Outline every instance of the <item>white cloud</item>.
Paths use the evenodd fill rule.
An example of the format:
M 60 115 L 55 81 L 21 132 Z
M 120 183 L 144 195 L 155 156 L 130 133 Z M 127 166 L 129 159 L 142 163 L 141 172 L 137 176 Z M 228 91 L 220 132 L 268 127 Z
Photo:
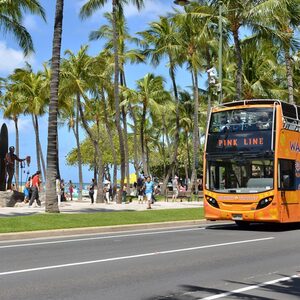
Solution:
M 16 50 L 12 48 L 9 48 L 4 41 L 0 41 L 0 73 L 3 77 L 4 76 L 10 73 L 16 68 L 21 67 L 24 65 L 25 61 L 28 61 L 32 65 L 35 61 L 33 56 L 28 57 L 24 58 L 24 53 L 20 50 Z

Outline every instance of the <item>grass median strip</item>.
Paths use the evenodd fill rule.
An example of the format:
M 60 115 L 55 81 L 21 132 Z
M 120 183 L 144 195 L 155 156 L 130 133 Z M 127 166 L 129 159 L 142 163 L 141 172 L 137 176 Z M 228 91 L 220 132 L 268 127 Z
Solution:
M 5 218 L 0 218 L 0 233 L 5 233 L 31 231 L 57 229 L 78 228 L 103 226 L 124 225 L 149 223 L 177 221 L 194 220 L 198 220 L 203 218 L 203 208 L 187 208 L 185 209 L 168 209 L 164 210 L 142 211 L 110 212 L 85 213 L 75 214 L 42 214 L 27 216 L 21 216 Z

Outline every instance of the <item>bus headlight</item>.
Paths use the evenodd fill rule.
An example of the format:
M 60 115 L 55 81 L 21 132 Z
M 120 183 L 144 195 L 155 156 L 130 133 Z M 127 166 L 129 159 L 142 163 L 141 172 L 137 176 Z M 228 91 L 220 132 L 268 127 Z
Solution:
M 266 207 L 271 203 L 273 199 L 272 197 L 267 197 L 269 198 L 265 198 L 261 200 L 260 200 L 256 208 L 257 209 L 261 209 Z
M 206 199 L 208 203 L 212 206 L 216 208 L 219 208 L 218 201 L 217 203 L 216 199 L 212 198 L 213 197 L 206 196 Z

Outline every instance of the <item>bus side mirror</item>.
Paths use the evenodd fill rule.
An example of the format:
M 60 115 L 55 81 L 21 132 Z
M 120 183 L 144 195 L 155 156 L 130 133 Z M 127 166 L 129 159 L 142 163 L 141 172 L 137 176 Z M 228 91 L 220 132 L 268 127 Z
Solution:
M 283 182 L 282 180 L 283 189 L 289 189 L 290 187 L 290 181 L 291 183 L 290 179 L 290 175 L 283 175 Z

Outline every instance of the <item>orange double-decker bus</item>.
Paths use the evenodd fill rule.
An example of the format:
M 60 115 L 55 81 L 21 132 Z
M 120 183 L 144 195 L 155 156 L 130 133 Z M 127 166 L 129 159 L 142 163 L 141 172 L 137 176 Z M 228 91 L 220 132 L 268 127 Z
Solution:
M 204 158 L 204 206 L 206 220 L 233 220 L 241 226 L 254 222 L 269 222 L 284 223 L 300 221 L 300 107 L 277 100 L 246 100 L 229 103 L 213 108 L 209 117 L 209 125 L 207 131 Z

